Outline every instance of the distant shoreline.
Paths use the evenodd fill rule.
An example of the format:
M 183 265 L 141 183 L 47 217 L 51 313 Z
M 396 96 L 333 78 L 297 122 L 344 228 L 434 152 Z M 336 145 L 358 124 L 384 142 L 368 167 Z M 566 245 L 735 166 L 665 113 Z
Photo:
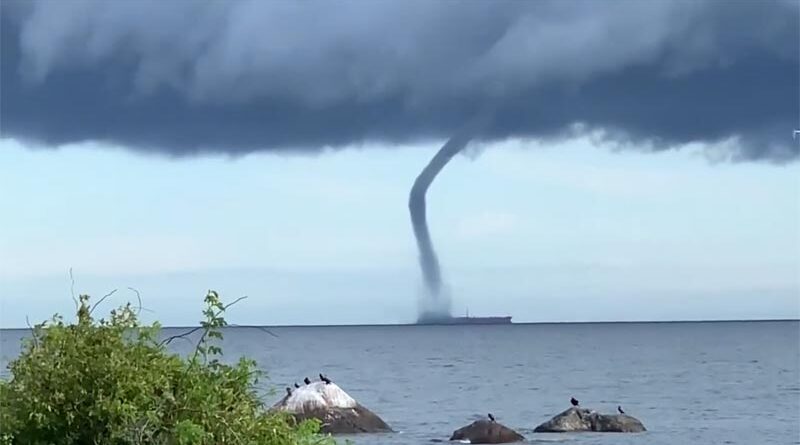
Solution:
M 268 329 L 275 328 L 342 328 L 365 327 L 446 327 L 451 328 L 467 326 L 473 327 L 480 326 L 519 326 L 542 325 L 584 325 L 643 324 L 678 324 L 743 323 L 765 323 L 788 322 L 800 322 L 800 318 L 787 318 L 783 319 L 737 319 L 715 320 L 679 320 L 657 321 L 581 321 L 559 322 L 514 322 L 506 324 L 474 324 L 470 325 L 460 324 L 451 325 L 445 324 L 431 324 L 431 325 L 412 323 L 361 324 L 329 324 L 307 325 L 229 325 L 225 328 L 264 328 Z M 162 326 L 161 329 L 192 329 L 199 326 Z M 30 327 L 18 327 L 8 328 L 0 327 L 0 331 L 30 330 Z

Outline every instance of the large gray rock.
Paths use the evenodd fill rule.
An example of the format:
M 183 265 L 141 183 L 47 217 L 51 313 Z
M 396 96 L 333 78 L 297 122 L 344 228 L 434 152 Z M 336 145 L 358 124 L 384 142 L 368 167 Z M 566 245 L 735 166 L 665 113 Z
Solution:
M 538 433 L 547 432 L 553 433 L 572 432 L 586 432 L 590 431 L 597 432 L 642 432 L 646 431 L 644 425 L 636 418 L 623 414 L 604 415 L 591 410 L 577 407 L 572 407 L 538 426 L 534 431 Z
M 315 382 L 293 390 L 274 405 L 272 409 L 290 413 L 298 421 L 310 419 L 317 419 L 322 422 L 321 432 L 332 434 L 352 434 L 361 433 L 392 432 L 391 428 L 378 416 L 360 404 L 334 383 Z
M 454 431 L 450 439 L 451 441 L 456 440 L 467 440 L 473 444 L 491 444 L 520 442 L 526 439 L 515 431 L 499 423 L 488 420 L 478 420 L 471 424 Z

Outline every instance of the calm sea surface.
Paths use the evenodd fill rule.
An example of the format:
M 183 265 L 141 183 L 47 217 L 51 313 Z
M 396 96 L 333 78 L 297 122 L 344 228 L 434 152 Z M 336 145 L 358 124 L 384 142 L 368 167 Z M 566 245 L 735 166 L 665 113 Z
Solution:
M 270 384 L 278 393 L 264 396 L 270 404 L 280 397 L 284 387 L 324 372 L 364 405 L 381 416 L 398 432 L 391 434 L 355 437 L 355 444 L 425 444 L 434 439 L 447 439 L 453 430 L 491 412 L 499 421 L 525 434 L 529 440 L 578 444 L 636 444 L 659 445 L 692 444 L 800 444 L 800 322 L 730 322 L 722 323 L 512 325 L 508 326 L 454 326 L 314 327 L 272 328 L 276 338 L 256 328 L 227 328 L 223 347 L 228 361 L 247 354 L 270 374 Z M 618 404 L 646 425 L 648 433 L 628 435 L 608 434 L 532 434 L 535 426 L 568 407 L 571 395 L 579 399 L 582 405 L 603 412 L 614 412 Z M 23 330 L 0 331 L 0 347 L 3 369 L 18 352 Z M 191 347 L 188 342 L 177 342 L 172 349 L 184 353 Z M 164 335 L 173 335 L 181 331 L 167 328 Z

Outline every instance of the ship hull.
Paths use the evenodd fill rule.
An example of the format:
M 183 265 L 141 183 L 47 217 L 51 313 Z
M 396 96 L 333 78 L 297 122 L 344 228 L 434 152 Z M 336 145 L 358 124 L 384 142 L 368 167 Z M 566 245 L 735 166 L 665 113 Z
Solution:
M 512 316 L 486 317 L 466 317 L 434 316 L 422 316 L 417 320 L 416 324 L 421 325 L 489 325 L 512 324 Z

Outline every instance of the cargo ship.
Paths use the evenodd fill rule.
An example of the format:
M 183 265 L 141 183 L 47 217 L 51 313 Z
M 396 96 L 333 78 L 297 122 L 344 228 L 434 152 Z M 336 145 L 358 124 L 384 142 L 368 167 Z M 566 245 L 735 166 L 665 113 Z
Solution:
M 418 325 L 487 325 L 512 324 L 512 316 L 470 317 L 468 310 L 465 317 L 455 317 L 450 315 L 446 315 L 433 313 L 427 313 L 420 315 L 416 323 Z

